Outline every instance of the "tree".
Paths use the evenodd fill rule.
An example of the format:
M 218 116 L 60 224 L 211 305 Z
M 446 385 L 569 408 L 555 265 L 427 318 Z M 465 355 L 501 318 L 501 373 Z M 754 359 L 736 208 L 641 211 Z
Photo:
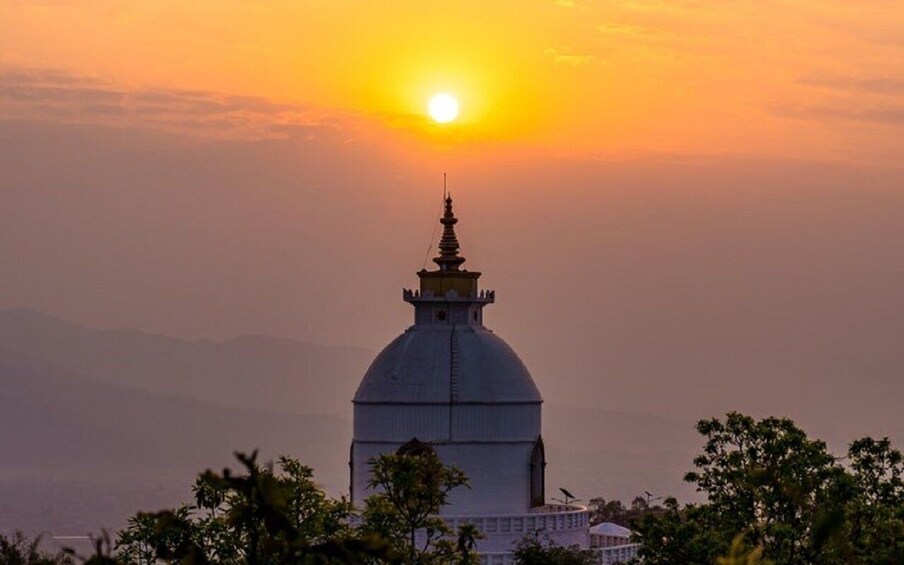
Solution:
M 255 453 L 250 456 L 235 454 L 245 468 L 245 474 L 234 475 L 227 469 L 221 474 L 208 471 L 200 476 L 194 487 L 195 504 L 157 513 L 135 515 L 117 539 L 118 558 L 128 563 L 153 563 L 156 559 L 195 564 L 218 563 L 246 563 L 250 565 L 301 563 L 354 563 L 372 559 L 392 560 L 387 545 L 376 537 L 355 535 L 348 524 L 352 505 L 345 499 L 331 500 L 314 484 L 312 470 L 292 458 L 280 457 L 277 471 L 271 466 L 263 467 L 257 463 Z
M 823 442 L 811 439 L 789 419 L 767 418 L 757 421 L 741 414 L 729 413 L 724 420 L 712 419 L 699 422 L 696 428 L 706 439 L 702 454 L 694 459 L 696 469 L 684 477 L 706 495 L 705 503 L 680 507 L 674 499 L 667 499 L 663 515 L 645 515 L 633 524 L 636 538 L 642 544 L 639 553 L 647 565 L 686 564 L 711 564 L 723 555 L 723 563 L 767 562 L 782 565 L 885 564 L 904 563 L 904 457 L 886 440 L 860 439 L 851 444 L 847 467 L 829 453 Z
M 456 551 L 459 558 L 460 565 L 470 565 L 478 563 L 479 560 L 476 553 L 476 541 L 484 537 L 474 524 L 464 524 L 459 527 L 457 538 Z
M 464 474 L 456 468 L 443 466 L 430 447 L 422 445 L 397 454 L 383 456 L 373 461 L 373 485 L 381 491 L 367 500 L 360 526 L 353 526 L 352 507 L 347 498 L 329 499 L 314 482 L 312 470 L 293 459 L 281 456 L 276 467 L 258 465 L 255 455 L 236 454 L 246 471 L 239 476 L 225 470 L 220 474 L 207 471 L 199 477 L 194 487 L 195 503 L 156 513 L 140 513 L 130 519 L 128 527 L 118 535 L 116 555 L 122 562 L 148 564 L 161 560 L 195 564 L 220 563 L 257 565 L 315 563 L 454 563 L 465 565 L 476 563 L 475 540 L 481 536 L 473 525 L 462 525 L 455 536 L 436 514 L 446 502 L 449 490 L 467 484 Z M 416 548 L 414 542 L 417 532 L 423 532 L 425 545 Z
M 600 497 L 590 498 L 588 505 L 590 512 L 590 524 L 594 525 L 605 522 L 615 523 L 624 527 L 632 527 L 632 523 L 649 513 L 660 514 L 666 510 L 659 504 L 650 506 L 646 498 L 639 496 L 633 499 L 630 507 L 626 508 L 620 500 L 607 501 Z
M 452 533 L 444 521 L 437 516 L 441 508 L 447 504 L 449 491 L 468 484 L 467 479 L 461 470 L 451 466 L 445 466 L 431 447 L 414 439 L 396 453 L 380 455 L 370 461 L 371 475 L 369 486 L 378 492 L 366 499 L 362 519 L 363 531 L 379 535 L 390 542 L 396 550 L 405 555 L 408 563 L 453 562 L 467 563 L 474 562 L 474 541 L 481 534 L 471 525 L 464 525 L 457 533 L 458 543 L 451 543 Z
M 578 546 L 563 547 L 557 545 L 550 539 L 541 540 L 538 534 L 534 533 L 526 536 L 517 542 L 514 553 L 514 562 L 519 565 L 596 565 L 598 561 L 596 554 L 590 550 L 582 549 Z
M 70 556 L 62 552 L 48 553 L 41 550 L 42 535 L 30 539 L 18 531 L 9 537 L 0 534 L 0 564 L 7 565 L 72 565 L 73 561 Z
M 627 523 L 623 523 L 627 514 L 627 510 L 624 505 L 620 500 L 615 500 L 607 501 L 601 497 L 594 497 L 589 500 L 588 505 L 590 512 L 590 523 L 594 525 L 605 522 L 617 523 L 627 527 Z
M 724 422 L 714 419 L 698 422 L 697 429 L 706 439 L 703 453 L 693 460 L 698 470 L 686 474 L 685 480 L 696 485 L 698 491 L 705 493 L 723 532 L 721 543 L 727 545 L 739 532 L 751 546 L 763 546 L 765 557 L 790 565 L 823 562 L 826 558 L 826 542 L 830 536 L 825 528 L 843 511 L 844 472 L 827 449 L 824 442 L 811 439 L 789 419 L 767 418 L 757 422 L 752 417 L 730 412 Z
M 94 550 L 92 554 L 86 557 L 79 555 L 71 548 L 64 548 L 64 552 L 68 555 L 77 557 L 81 561 L 83 565 L 124 565 L 125 561 L 113 554 L 113 545 L 107 531 L 103 530 L 100 536 L 91 535 L 90 540 Z
M 644 564 L 657 565 L 709 565 L 715 562 L 716 558 L 725 553 L 723 541 L 718 531 L 707 526 L 713 521 L 711 509 L 706 505 L 688 505 L 681 508 L 676 499 L 669 497 L 664 502 L 664 512 L 657 514 L 645 514 L 632 523 L 635 540 L 641 543 L 639 554 Z
M 862 563 L 889 564 L 904 563 L 904 472 L 904 459 L 901 452 L 892 448 L 888 437 L 878 440 L 863 438 L 852 443 L 848 453 L 853 492 L 846 509 L 847 513 L 845 537 L 850 541 L 850 557 Z
M 733 541 L 727 556 L 716 558 L 716 565 L 772 565 L 771 562 L 762 558 L 762 547 L 750 549 L 746 547 L 741 536 L 737 536 Z

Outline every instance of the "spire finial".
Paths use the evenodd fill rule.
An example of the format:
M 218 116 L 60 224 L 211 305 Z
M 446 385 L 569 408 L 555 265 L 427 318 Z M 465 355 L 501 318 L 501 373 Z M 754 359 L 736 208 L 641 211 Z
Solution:
M 465 262 L 465 258 L 459 255 L 459 243 L 453 227 L 459 221 L 454 215 L 452 204 L 452 198 L 450 193 L 446 191 L 445 196 L 445 204 L 443 217 L 439 220 L 444 227 L 443 232 L 439 245 L 440 255 L 432 260 L 440 267 L 440 271 L 460 271 L 459 267 Z

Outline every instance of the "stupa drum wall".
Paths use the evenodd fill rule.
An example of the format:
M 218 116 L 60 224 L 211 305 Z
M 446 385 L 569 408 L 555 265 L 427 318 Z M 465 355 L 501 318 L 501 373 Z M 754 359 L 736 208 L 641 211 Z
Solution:
M 471 488 L 458 488 L 450 493 L 450 504 L 442 509 L 442 515 L 521 513 L 529 511 L 530 489 L 530 460 L 535 442 L 497 442 L 477 443 L 470 441 L 461 443 L 451 442 L 430 442 L 444 464 L 453 465 L 463 470 L 469 479 Z M 364 442 L 354 441 L 352 455 L 355 466 L 352 470 L 352 489 L 353 503 L 360 509 L 363 505 L 363 500 L 373 492 L 366 487 L 370 479 L 369 467 L 366 462 L 382 453 L 390 453 L 402 446 L 405 442 L 391 443 Z
M 354 439 L 361 441 L 384 441 L 404 443 L 414 438 L 425 442 L 473 440 L 478 441 L 536 441 L 540 434 L 541 424 L 541 406 L 538 402 L 506 405 L 458 404 L 419 405 L 411 404 L 356 404 L 354 412 Z

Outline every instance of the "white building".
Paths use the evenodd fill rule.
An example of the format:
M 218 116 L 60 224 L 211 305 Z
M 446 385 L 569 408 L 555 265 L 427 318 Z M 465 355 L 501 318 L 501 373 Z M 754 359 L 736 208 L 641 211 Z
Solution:
M 436 271 L 419 271 L 420 289 L 403 291 L 403 299 L 414 307 L 414 323 L 379 354 L 365 375 L 354 398 L 354 433 L 350 457 L 352 502 L 360 508 L 369 493 L 369 460 L 378 454 L 395 451 L 414 438 L 433 447 L 444 464 L 458 466 L 468 475 L 471 489 L 460 488 L 450 492 L 450 503 L 441 514 L 454 529 L 463 522 L 473 523 L 486 537 L 477 546 L 484 563 L 510 564 L 513 544 L 529 533 L 541 531 L 559 545 L 589 547 L 589 511 L 578 505 L 546 504 L 544 472 L 546 464 L 541 429 L 542 398 L 529 373 L 513 350 L 483 324 L 483 307 L 494 302 L 495 292 L 478 289 L 479 273 L 460 268 L 466 259 L 459 254 L 451 197 L 446 199 Z
M 590 539 L 590 547 L 611 547 L 625 545 L 629 544 L 632 532 L 627 528 L 611 522 L 604 522 L 592 526 L 589 531 Z
M 614 523 L 602 522 L 589 528 L 590 548 L 597 551 L 602 565 L 606 565 L 618 563 L 623 563 L 636 556 L 637 552 L 637 545 L 632 543 L 630 539 L 632 533 L 629 529 Z

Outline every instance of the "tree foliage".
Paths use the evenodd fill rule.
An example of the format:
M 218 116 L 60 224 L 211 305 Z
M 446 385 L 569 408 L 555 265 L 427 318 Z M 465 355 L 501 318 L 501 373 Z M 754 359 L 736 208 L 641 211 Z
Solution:
M 557 545 L 549 538 L 542 539 L 537 533 L 526 536 L 517 542 L 514 553 L 514 562 L 518 565 L 595 565 L 599 562 L 596 554 L 592 551 L 575 546 L 566 547 Z
M 758 421 L 737 413 L 729 413 L 724 420 L 712 419 L 699 422 L 696 428 L 706 440 L 702 453 L 694 459 L 695 469 L 684 477 L 707 497 L 704 503 L 680 507 L 674 499 L 666 500 L 666 511 L 659 515 L 647 514 L 632 525 L 641 544 L 640 555 L 648 565 L 685 564 L 710 564 L 723 555 L 726 563 L 772 563 L 776 565 L 833 564 L 881 564 L 904 563 L 904 493 L 902 456 L 888 441 L 865 438 L 851 444 L 846 466 L 831 455 L 822 441 L 812 440 L 789 419 L 767 418 Z
M 468 484 L 462 471 L 444 465 L 430 448 L 414 453 L 385 455 L 372 460 L 373 485 L 379 492 L 369 498 L 359 519 L 354 518 L 352 504 L 345 498 L 331 499 L 314 483 L 312 470 L 289 457 L 281 457 L 275 466 L 259 466 L 255 456 L 236 455 L 244 467 L 244 474 L 204 472 L 194 486 L 194 504 L 155 513 L 139 513 L 130 519 L 128 527 L 118 535 L 116 558 L 122 563 L 150 564 L 159 561 L 189 564 L 236 564 L 259 565 L 353 563 L 371 565 L 389 563 L 435 563 L 468 565 L 476 562 L 475 540 L 482 536 L 473 525 L 465 524 L 454 534 L 436 514 L 447 502 L 449 490 Z
M 851 543 L 847 553 L 859 562 L 887 565 L 904 563 L 904 484 L 902 478 L 904 463 L 901 452 L 892 448 L 888 438 L 878 440 L 864 438 L 854 442 L 849 449 L 850 470 L 853 486 L 853 493 L 846 507 L 845 536 Z
M 41 549 L 41 545 L 43 537 L 39 535 L 34 538 L 28 538 L 21 532 L 16 532 L 8 537 L 0 533 L 0 564 L 5 565 L 73 565 L 72 557 L 63 552 L 49 553 Z
M 771 561 L 762 558 L 763 551 L 762 547 L 750 548 L 745 544 L 742 536 L 737 536 L 732 543 L 727 556 L 716 558 L 716 565 L 772 565 Z
M 617 524 L 624 527 L 630 527 L 633 522 L 650 513 L 661 514 L 665 512 L 665 508 L 660 505 L 651 505 L 647 498 L 636 496 L 627 508 L 620 500 L 606 500 L 600 497 L 591 498 L 587 504 L 590 511 L 590 524 L 594 525 L 605 522 Z
M 277 469 L 257 464 L 256 455 L 236 455 L 245 468 L 245 474 L 234 475 L 227 469 L 220 474 L 208 471 L 201 475 L 194 486 L 195 504 L 152 514 L 145 513 L 134 516 L 117 539 L 117 558 L 128 563 L 152 563 L 159 559 L 176 563 L 202 564 L 213 563 L 241 563 L 251 565 L 270 565 L 294 563 L 364 563 L 371 559 L 393 560 L 388 545 L 374 536 L 358 536 L 348 524 L 352 509 L 347 499 L 330 500 L 313 481 L 312 470 L 287 456 L 279 459 Z
M 366 500 L 362 518 L 362 531 L 378 535 L 389 542 L 398 553 L 405 556 L 406 562 L 414 564 L 441 563 L 476 563 L 475 542 L 481 535 L 473 525 L 465 524 L 456 532 L 451 531 L 444 520 L 438 517 L 441 508 L 447 504 L 449 492 L 456 488 L 469 485 L 461 469 L 444 465 L 433 450 L 425 446 L 422 448 L 381 455 L 370 461 L 372 477 L 369 486 L 377 491 Z

